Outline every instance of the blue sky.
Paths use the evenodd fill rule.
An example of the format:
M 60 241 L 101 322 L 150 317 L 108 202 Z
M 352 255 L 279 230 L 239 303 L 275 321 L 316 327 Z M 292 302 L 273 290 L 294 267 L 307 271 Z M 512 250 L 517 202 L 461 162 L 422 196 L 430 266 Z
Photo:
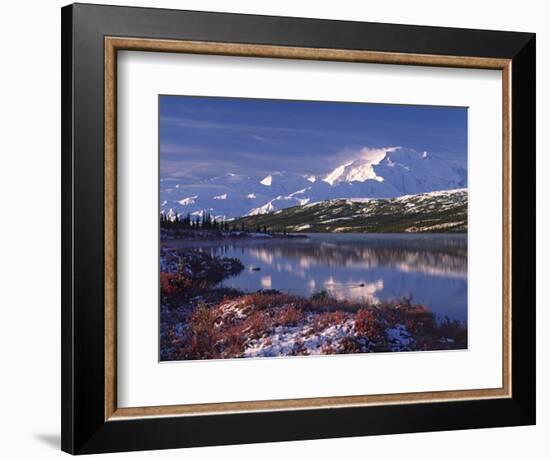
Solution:
M 465 164 L 467 156 L 467 109 L 462 107 L 445 107 L 326 102 L 175 96 L 161 95 L 159 99 L 160 129 L 160 156 L 161 178 L 171 177 L 197 179 L 209 178 L 227 172 L 261 176 L 283 170 L 308 174 L 323 174 L 357 155 L 362 148 L 400 147 L 422 151 Z

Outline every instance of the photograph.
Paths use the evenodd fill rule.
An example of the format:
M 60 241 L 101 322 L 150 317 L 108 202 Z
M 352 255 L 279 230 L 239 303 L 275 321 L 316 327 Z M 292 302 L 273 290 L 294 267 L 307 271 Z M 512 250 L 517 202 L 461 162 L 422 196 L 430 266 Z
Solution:
M 467 235 L 468 223 L 467 130 L 468 108 L 458 107 L 159 95 L 160 361 L 271 357 L 467 349 Z
M 22 21 L 8 21 L 8 31 L 24 44 L 5 48 L 13 63 L 10 119 L 21 120 L 21 129 L 12 129 L 6 189 L 11 215 L 20 215 L 22 205 L 40 220 L 41 242 L 36 244 L 36 224 L 6 224 L 9 273 L 5 340 L 8 360 L 18 361 L 17 377 L 8 378 L 6 421 L 23 425 L 6 445 L 9 456 L 41 456 L 49 454 L 176 453 L 168 449 L 220 450 L 223 455 L 279 456 L 294 446 L 297 455 L 332 456 L 364 449 L 376 454 L 427 456 L 419 437 L 440 455 L 452 441 L 454 456 L 468 456 L 490 432 L 495 455 L 512 456 L 539 449 L 550 428 L 540 428 L 540 340 L 540 260 L 550 256 L 540 252 L 540 166 L 540 52 L 546 43 L 542 17 L 523 4 L 498 14 L 482 5 L 455 7 L 451 24 L 446 10 L 399 1 L 403 8 L 376 3 L 367 7 L 315 9 L 297 7 L 298 1 L 275 7 L 197 5 L 124 5 L 82 3 L 21 9 Z M 20 380 L 34 381 L 40 372 L 40 389 L 29 389 Z M 26 426 L 21 401 L 35 410 Z M 21 53 L 38 42 L 40 53 Z M 460 441 L 449 439 L 452 434 L 469 436 Z

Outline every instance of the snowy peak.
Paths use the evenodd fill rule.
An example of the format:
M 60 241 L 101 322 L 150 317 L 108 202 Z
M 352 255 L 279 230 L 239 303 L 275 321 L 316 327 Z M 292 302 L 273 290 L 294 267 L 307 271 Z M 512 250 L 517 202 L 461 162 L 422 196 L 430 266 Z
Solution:
M 426 151 L 420 152 L 412 150 L 399 149 L 386 155 L 384 159 L 373 167 L 376 174 L 383 177 L 385 182 L 391 184 L 399 194 L 414 194 L 439 190 L 462 188 L 467 186 L 467 175 L 465 166 L 431 154 Z
M 368 180 L 373 180 L 381 182 L 385 180 L 377 174 L 373 166 L 379 163 L 391 153 L 401 148 L 398 147 L 390 147 L 386 148 L 373 149 L 369 148 L 362 148 L 359 152 L 358 158 L 347 162 L 337 167 L 323 179 L 332 186 L 339 183 L 346 182 L 364 182 Z
M 334 169 L 331 173 L 324 178 L 324 181 L 328 183 L 332 186 L 342 182 L 363 182 L 370 179 L 378 181 L 384 181 L 384 179 L 376 174 L 372 162 L 366 161 L 351 161 Z
M 387 175 L 395 175 L 395 171 L 387 171 L 392 168 L 398 169 L 398 173 L 408 173 L 423 174 L 428 168 L 430 173 L 434 173 L 436 177 L 442 173 L 447 176 L 449 173 L 449 163 L 444 161 L 434 164 L 430 164 L 432 157 L 427 151 L 419 152 L 403 149 L 399 147 L 393 147 L 374 150 L 367 150 L 367 152 L 357 159 L 349 161 L 337 167 L 322 180 L 328 183 L 332 186 L 342 183 L 363 182 L 368 180 L 372 180 L 380 182 L 384 182 Z
M 331 185 L 334 185 L 337 181 L 342 179 L 346 172 L 346 169 L 353 164 L 354 161 L 351 161 L 339 166 L 336 168 L 329 174 L 323 180 Z

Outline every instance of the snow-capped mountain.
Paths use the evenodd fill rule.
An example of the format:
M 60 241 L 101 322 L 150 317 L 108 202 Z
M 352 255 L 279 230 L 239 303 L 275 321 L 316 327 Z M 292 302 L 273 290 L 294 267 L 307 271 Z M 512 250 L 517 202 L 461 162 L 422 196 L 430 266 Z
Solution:
M 172 218 L 177 214 L 200 216 L 205 211 L 220 219 L 230 219 L 248 215 L 261 215 L 288 208 L 328 200 L 346 198 L 389 198 L 435 191 L 463 188 L 467 186 L 467 174 L 465 166 L 428 153 L 398 148 L 386 148 L 376 157 L 362 155 L 346 162 L 325 174 L 315 176 L 282 171 L 256 177 L 235 173 L 228 173 L 206 180 L 197 180 L 169 178 L 160 180 L 160 199 L 161 211 Z

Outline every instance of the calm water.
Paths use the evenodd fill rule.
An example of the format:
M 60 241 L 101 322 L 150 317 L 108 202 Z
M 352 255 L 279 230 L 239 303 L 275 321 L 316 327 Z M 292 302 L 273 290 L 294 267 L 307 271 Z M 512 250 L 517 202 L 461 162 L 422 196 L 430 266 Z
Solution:
M 467 236 L 462 234 L 445 235 L 441 234 L 308 234 L 308 239 L 242 240 L 237 241 L 183 242 L 177 244 L 211 253 L 216 256 L 236 257 L 242 261 L 245 267 L 241 274 L 223 281 L 223 285 L 249 291 L 271 288 L 301 296 L 308 296 L 325 289 L 336 297 L 356 300 L 365 299 L 374 302 L 411 295 L 414 302 L 426 305 L 439 316 L 463 320 L 467 319 Z

